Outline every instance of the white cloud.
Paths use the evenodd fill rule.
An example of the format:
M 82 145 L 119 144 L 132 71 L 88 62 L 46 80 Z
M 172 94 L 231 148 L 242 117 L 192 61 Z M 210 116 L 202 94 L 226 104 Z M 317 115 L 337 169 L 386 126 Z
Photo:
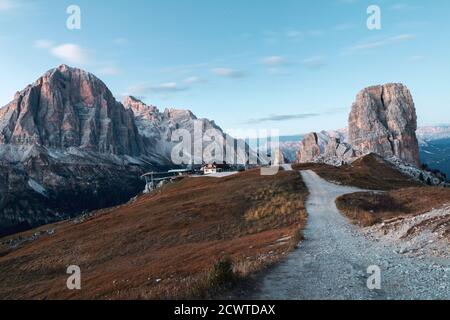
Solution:
M 51 49 L 49 48 L 53 47 L 54 43 L 53 41 L 46 39 L 38 39 L 40 40 L 36 40 L 34 44 L 34 47 L 38 49 Z
M 64 63 L 79 66 L 89 65 L 100 75 L 113 76 L 121 74 L 121 70 L 114 61 L 96 61 L 92 55 L 91 57 L 90 51 L 76 44 L 69 43 L 57 45 L 55 45 L 53 41 L 48 39 L 39 39 L 34 42 L 34 48 L 44 50 L 60 60 Z
M 50 52 L 54 56 L 68 63 L 82 65 L 88 64 L 90 60 L 88 51 L 80 46 L 75 44 L 67 43 L 51 48 Z
M 350 48 L 350 51 L 360 51 L 364 50 L 377 48 L 395 44 L 398 43 L 410 41 L 415 40 L 416 36 L 412 34 L 402 34 L 400 35 L 383 39 L 377 41 L 369 42 L 364 43 L 356 45 Z
M 15 5 L 12 0 L 0 0 L 0 12 L 7 11 L 14 9 Z
M 261 60 L 261 63 L 267 66 L 273 67 L 278 66 L 280 66 L 286 64 L 287 62 L 285 58 L 281 56 L 268 56 L 270 57 L 266 57 Z
M 229 68 L 226 68 L 222 67 L 220 68 L 216 68 L 212 69 L 212 73 L 218 76 L 232 78 L 240 78 L 245 77 L 245 73 L 244 73 L 241 71 Z

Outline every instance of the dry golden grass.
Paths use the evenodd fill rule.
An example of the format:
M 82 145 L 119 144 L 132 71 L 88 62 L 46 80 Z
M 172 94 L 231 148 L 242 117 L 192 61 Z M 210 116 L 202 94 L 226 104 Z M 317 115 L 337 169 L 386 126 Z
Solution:
M 370 226 L 398 216 L 408 214 L 415 215 L 425 213 L 443 206 L 450 203 L 450 189 L 437 187 L 417 187 L 413 188 L 406 188 L 383 193 L 377 193 L 367 192 L 345 195 L 337 199 L 336 203 L 339 209 L 354 223 L 363 226 Z
M 118 207 L 97 212 L 95 216 L 80 223 L 69 221 L 39 228 L 10 238 L 27 237 L 40 230 L 55 229 L 55 235 L 45 235 L 34 241 L 25 243 L 13 250 L 6 245 L 8 238 L 0 239 L 0 293 L 1 299 L 169 299 L 207 297 L 229 281 L 253 273 L 278 260 L 298 244 L 306 219 L 306 212 L 304 206 L 307 191 L 298 173 L 282 171 L 277 176 L 261 176 L 258 169 L 222 179 L 206 178 L 187 178 L 164 187 L 162 191 L 140 197 L 134 202 Z M 80 265 L 82 272 L 82 291 L 68 291 L 66 287 L 66 270 L 69 265 Z M 232 277 L 226 264 L 224 260 L 231 261 Z
M 325 179 L 332 182 L 338 182 L 339 184 L 353 186 L 370 190 L 390 190 L 409 187 L 420 186 L 420 184 L 403 175 L 397 170 L 393 168 L 378 156 L 371 154 L 357 160 L 350 165 L 345 165 L 341 167 L 337 167 L 321 164 L 298 164 L 293 167 L 298 170 L 313 170 L 320 176 Z

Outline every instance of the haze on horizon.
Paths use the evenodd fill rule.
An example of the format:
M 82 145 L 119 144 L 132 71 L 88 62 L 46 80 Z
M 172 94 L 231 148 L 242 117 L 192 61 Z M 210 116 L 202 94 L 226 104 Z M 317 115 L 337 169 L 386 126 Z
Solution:
M 224 129 L 280 129 L 281 135 L 293 135 L 325 129 L 338 129 L 346 126 L 349 111 L 357 93 L 366 86 L 400 81 L 411 89 L 417 108 L 419 125 L 430 125 L 450 122 L 450 80 L 449 43 L 450 25 L 447 18 L 450 3 L 442 1 L 343 0 L 309 1 L 287 0 L 268 2 L 220 1 L 137 0 L 131 5 L 126 2 L 96 1 L 8 0 L 0 0 L 0 69 L 0 106 L 7 104 L 17 90 L 21 90 L 48 70 L 62 63 L 92 72 L 105 82 L 120 101 L 125 94 L 132 94 L 153 105 L 191 109 L 197 116 L 212 119 Z M 382 30 L 369 30 L 366 25 L 368 5 L 380 5 L 382 16 Z M 67 7 L 73 3 L 81 7 L 81 30 L 70 30 L 66 27 Z

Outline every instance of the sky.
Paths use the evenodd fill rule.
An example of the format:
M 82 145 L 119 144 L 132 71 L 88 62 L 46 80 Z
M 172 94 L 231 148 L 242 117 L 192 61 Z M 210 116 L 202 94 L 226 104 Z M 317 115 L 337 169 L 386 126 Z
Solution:
M 93 1 L 75 0 L 0 0 L 0 105 L 6 105 L 13 96 L 48 70 L 63 63 L 92 72 L 106 83 L 118 100 L 128 93 L 162 109 L 169 107 L 192 110 L 198 117 L 212 119 L 225 130 L 279 130 L 283 136 L 346 127 L 349 112 L 358 92 L 368 86 L 392 82 L 403 82 L 413 93 L 420 126 L 450 123 L 450 0 L 370 0 L 269 0 L 265 1 L 249 0 L 97 0 Z M 370 30 L 367 26 L 369 5 L 377 5 L 381 10 L 381 30 Z M 68 8 L 71 4 L 80 7 L 81 30 L 67 28 Z

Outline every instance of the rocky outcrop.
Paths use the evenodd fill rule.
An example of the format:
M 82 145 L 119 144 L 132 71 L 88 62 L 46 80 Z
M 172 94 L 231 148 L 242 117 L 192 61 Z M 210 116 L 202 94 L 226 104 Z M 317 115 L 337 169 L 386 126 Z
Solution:
M 318 135 L 318 134 L 314 132 L 306 135 L 303 139 L 301 143 L 300 149 L 297 160 L 300 163 L 314 162 L 319 156 L 323 154 L 324 150 L 324 144 L 326 143 L 323 138 Z
M 325 163 L 335 165 L 342 165 L 340 164 L 351 162 L 356 155 L 356 153 L 352 146 L 345 142 L 345 135 L 341 132 L 334 131 L 326 132 L 325 131 L 318 133 L 311 133 L 305 136 L 301 143 L 299 154 L 298 152 L 297 162 L 301 163 L 316 162 Z
M 417 119 L 416 112 L 413 100 L 409 90 L 402 84 L 385 84 L 387 85 L 369 87 L 363 90 L 359 93 L 353 106 L 349 119 L 349 143 L 363 154 L 374 153 L 378 154 L 384 157 L 390 157 L 394 156 L 409 163 L 419 166 L 420 162 L 419 157 L 419 147 L 416 135 L 417 125 Z
M 203 152 L 207 149 L 214 137 L 215 133 L 224 139 L 224 147 L 223 154 L 213 161 L 207 161 L 220 163 L 225 159 L 227 163 L 240 163 L 239 160 L 229 158 L 228 156 L 232 156 L 231 151 L 228 155 L 226 150 L 234 150 L 235 156 L 238 154 L 237 149 L 238 147 L 237 140 L 229 136 L 213 121 L 206 119 L 198 119 L 190 110 L 176 109 L 166 109 L 162 112 L 156 107 L 147 105 L 135 97 L 130 96 L 123 99 L 123 104 L 127 109 L 132 110 L 135 116 L 135 121 L 140 135 L 142 136 L 144 148 L 144 152 L 151 162 L 155 162 L 160 164 L 171 165 L 173 161 L 172 156 L 172 152 L 175 146 L 180 143 L 178 139 L 173 137 L 176 130 L 184 130 L 190 133 L 191 141 L 196 141 L 195 145 L 203 147 L 199 150 L 193 150 L 191 157 L 197 165 L 205 161 Z M 250 152 L 249 147 L 245 144 L 239 144 L 245 147 L 244 153 Z M 244 160 L 242 164 L 246 164 Z
M 328 159 L 332 159 L 334 158 L 344 161 L 342 162 L 347 162 L 349 161 L 356 156 L 356 152 L 350 144 L 343 142 L 340 138 L 332 137 L 331 137 L 328 142 L 325 149 L 324 157 Z
M 34 83 L 15 95 L 15 99 L 2 110 L 0 128 L 0 143 L 18 145 L 38 145 L 50 148 L 63 149 L 74 147 L 89 151 L 122 155 L 140 155 L 142 146 L 134 122 L 134 116 L 132 110 L 127 110 L 115 100 L 112 94 L 103 82 L 91 74 L 81 70 L 63 65 L 48 72 Z
M 412 97 L 408 89 L 403 84 L 388 84 L 381 86 L 375 86 L 364 89 L 358 95 L 349 117 L 348 131 L 344 134 L 340 132 L 328 134 L 324 132 L 319 134 L 313 133 L 306 136 L 302 142 L 297 161 L 302 162 L 321 162 L 338 165 L 351 162 L 357 157 L 374 153 L 386 158 L 394 157 L 416 166 L 420 166 L 418 140 L 416 136 L 417 124 L 416 111 Z

